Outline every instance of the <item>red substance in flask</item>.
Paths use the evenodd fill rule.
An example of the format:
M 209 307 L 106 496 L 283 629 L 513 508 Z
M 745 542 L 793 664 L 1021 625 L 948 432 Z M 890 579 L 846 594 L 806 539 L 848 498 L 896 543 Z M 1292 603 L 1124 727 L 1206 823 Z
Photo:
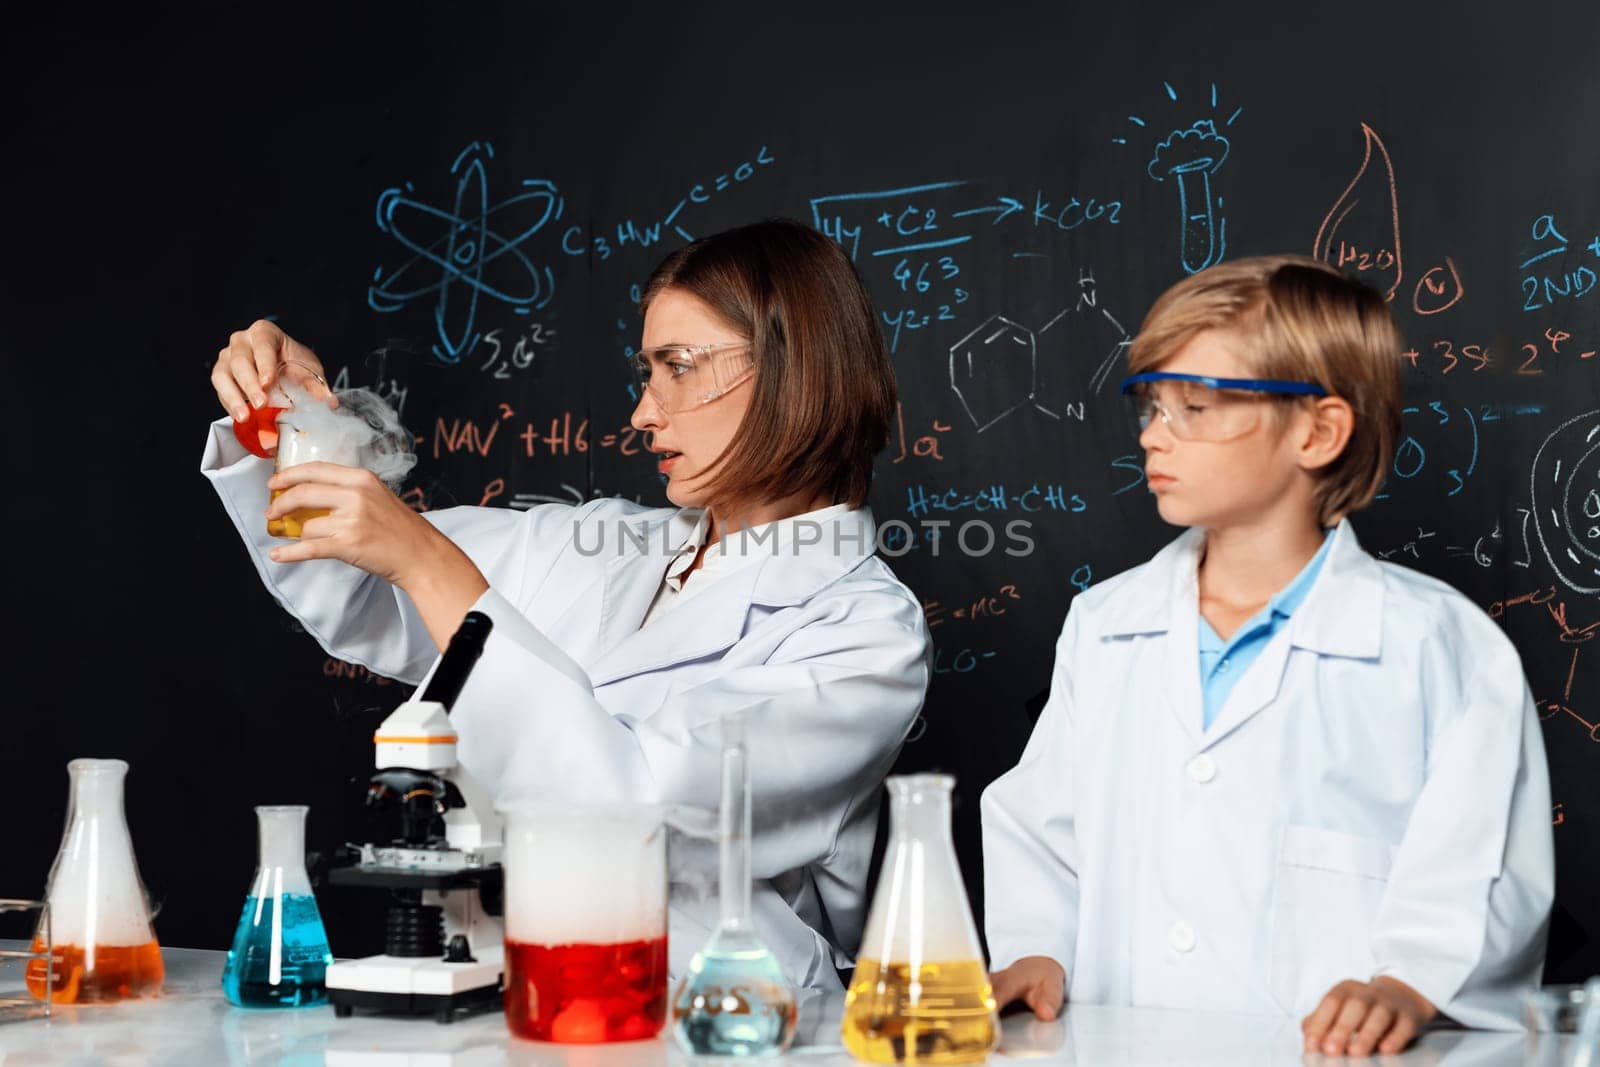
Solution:
M 657 1035 L 665 1023 L 667 1002 L 667 938 L 602 945 L 579 943 L 550 946 L 507 941 L 505 1008 L 509 1029 L 519 1037 L 564 1043 L 598 1043 L 647 1039 Z
M 260 408 L 253 408 L 243 422 L 234 420 L 233 429 L 237 440 L 251 453 L 262 458 L 270 458 L 275 455 L 279 436 L 277 426 L 277 418 L 286 408 L 267 405 Z

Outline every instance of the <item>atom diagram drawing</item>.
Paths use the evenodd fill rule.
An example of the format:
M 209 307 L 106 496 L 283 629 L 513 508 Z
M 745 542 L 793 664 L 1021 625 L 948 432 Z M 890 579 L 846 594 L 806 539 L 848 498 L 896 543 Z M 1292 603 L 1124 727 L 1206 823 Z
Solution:
M 531 238 L 563 213 L 564 203 L 552 181 L 522 180 L 521 191 L 496 202 L 490 202 L 488 166 L 494 155 L 492 143 L 476 141 L 464 148 L 450 167 L 454 194 L 448 206 L 437 206 L 417 197 L 412 182 L 383 190 L 376 203 L 378 230 L 393 237 L 410 256 L 394 267 L 376 267 L 366 300 L 374 311 L 391 314 L 421 300 L 431 303 L 436 337 L 431 350 L 444 363 L 455 364 L 474 349 L 482 335 L 477 326 L 481 301 L 496 301 L 523 315 L 545 307 L 555 294 L 555 279 L 549 266 L 537 264 L 525 248 Z

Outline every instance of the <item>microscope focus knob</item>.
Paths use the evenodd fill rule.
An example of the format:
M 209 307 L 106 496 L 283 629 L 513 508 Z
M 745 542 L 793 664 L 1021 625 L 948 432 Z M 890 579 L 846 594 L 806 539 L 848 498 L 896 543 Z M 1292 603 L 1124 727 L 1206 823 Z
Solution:
M 449 939 L 444 957 L 444 963 L 472 963 L 477 962 L 470 952 L 469 944 L 466 937 L 461 934 L 456 934 Z

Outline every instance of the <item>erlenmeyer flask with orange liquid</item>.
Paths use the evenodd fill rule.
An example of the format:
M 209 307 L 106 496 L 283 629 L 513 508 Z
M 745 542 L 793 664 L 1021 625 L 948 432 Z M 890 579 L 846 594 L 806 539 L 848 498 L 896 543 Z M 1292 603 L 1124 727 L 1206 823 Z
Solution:
M 68 764 L 71 791 L 63 839 L 50 875 L 46 896 L 53 930 L 53 967 L 43 957 L 30 960 L 24 977 L 34 997 L 62 1004 L 109 1002 L 158 994 L 164 977 L 163 959 L 152 926 L 146 891 L 139 876 L 124 810 L 124 781 L 129 764 L 119 759 L 77 759 Z M 44 952 L 44 930 L 35 934 L 33 951 Z
M 869 913 L 861 953 L 848 990 L 841 1029 L 843 1043 L 852 1055 L 867 1062 L 886 1064 L 965 1064 L 983 1061 L 998 1043 L 999 1025 L 996 1007 L 951 837 L 951 776 L 934 773 L 888 777 L 891 806 L 890 836 L 879 882 Z

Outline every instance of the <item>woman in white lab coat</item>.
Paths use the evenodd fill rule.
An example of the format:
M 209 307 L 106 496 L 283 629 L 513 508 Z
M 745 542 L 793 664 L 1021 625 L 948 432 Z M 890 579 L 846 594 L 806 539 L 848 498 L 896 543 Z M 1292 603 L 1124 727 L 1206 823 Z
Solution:
M 929 640 L 919 602 L 874 554 L 877 533 L 865 503 L 873 456 L 886 444 L 896 387 L 870 301 L 850 261 L 831 241 L 801 224 L 773 219 L 696 241 L 666 259 L 645 287 L 640 399 L 631 420 L 656 456 L 673 507 L 647 508 L 617 498 L 527 510 L 459 506 L 417 515 L 366 471 L 313 462 L 278 473 L 240 448 L 226 417 L 213 425 L 201 468 L 223 500 L 266 586 L 330 654 L 410 684 L 419 683 L 469 609 L 489 614 L 496 625 L 455 713 L 462 765 L 499 798 L 659 802 L 713 809 L 718 805 L 721 714 L 744 709 L 752 764 L 756 925 L 795 983 L 834 990 L 858 943 L 881 783 L 921 707 L 929 672 Z M 212 379 L 225 410 L 241 421 L 280 374 L 310 383 L 317 357 L 270 324 L 257 322 L 219 353 Z M 715 922 L 708 906 L 672 912 L 672 971 L 678 974 Z M 295 543 L 267 536 L 266 520 L 299 509 L 327 509 Z

